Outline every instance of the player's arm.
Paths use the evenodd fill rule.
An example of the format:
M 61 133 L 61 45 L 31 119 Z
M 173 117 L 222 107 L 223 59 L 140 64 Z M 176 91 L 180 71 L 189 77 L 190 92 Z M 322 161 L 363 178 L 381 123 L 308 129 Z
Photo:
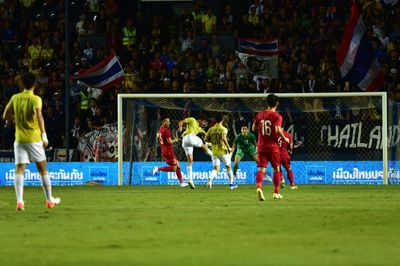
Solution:
M 276 131 L 277 129 L 278 134 L 284 141 L 288 143 L 290 142 L 289 139 L 290 138 L 288 138 L 284 135 L 283 130 L 281 126 L 276 126 Z
M 292 154 L 293 150 L 293 141 L 291 136 L 289 136 L 289 140 L 288 151 L 289 154 Z
M 2 118 L 7 121 L 8 120 L 13 120 L 14 118 L 14 110 L 12 101 L 10 101 L 6 106 L 6 107 L 3 113 Z
M 44 119 L 42 113 L 42 109 L 41 107 L 37 107 L 33 110 L 35 110 L 35 114 L 37 118 L 39 126 L 41 133 L 41 135 L 43 143 L 43 147 L 45 148 L 47 147 L 49 143 L 46 132 L 45 127 Z
M 239 138 L 240 134 L 238 135 L 237 135 L 233 143 L 232 148 L 232 153 L 234 153 L 237 146 L 237 145 Z
M 232 151 L 232 150 L 229 145 L 227 138 L 227 133 L 223 133 L 222 136 L 222 140 L 223 142 L 226 146 L 228 150 L 228 153 L 231 153 Z
M 182 132 L 183 126 L 186 122 L 185 123 L 185 118 L 184 120 L 180 120 L 178 123 L 178 132 Z

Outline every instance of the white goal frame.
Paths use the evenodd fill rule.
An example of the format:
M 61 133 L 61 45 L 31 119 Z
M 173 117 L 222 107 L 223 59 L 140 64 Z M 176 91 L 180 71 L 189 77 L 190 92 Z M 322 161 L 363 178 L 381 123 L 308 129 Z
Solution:
M 197 93 L 189 94 L 150 94 L 118 94 L 118 185 L 123 185 L 123 177 L 122 173 L 123 167 L 123 151 L 122 147 L 123 139 L 123 118 L 122 116 L 123 112 L 122 107 L 124 98 L 137 98 L 141 99 L 148 98 L 219 98 L 265 98 L 268 94 L 259 93 L 227 94 L 201 94 Z M 330 98 L 345 97 L 364 97 L 368 96 L 381 97 L 382 107 L 381 105 L 382 115 L 382 145 L 383 183 L 388 185 L 388 119 L 387 96 L 386 92 L 349 92 L 347 93 L 283 93 L 285 94 L 276 93 L 277 96 L 282 98 L 299 97 L 305 98 L 322 97 Z

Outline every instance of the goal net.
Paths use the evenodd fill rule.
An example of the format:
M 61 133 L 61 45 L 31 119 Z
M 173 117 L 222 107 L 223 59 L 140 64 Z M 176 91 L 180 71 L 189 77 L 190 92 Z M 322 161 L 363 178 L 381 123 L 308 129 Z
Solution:
M 293 135 L 294 146 L 291 163 L 296 182 L 300 184 L 387 184 L 389 139 L 392 134 L 388 134 L 386 93 L 365 93 L 277 94 L 281 101 L 277 111 L 283 116 L 283 128 Z M 177 132 L 178 121 L 190 117 L 198 118 L 199 114 L 206 113 L 209 119 L 205 130 L 215 122 L 213 114 L 220 112 L 225 116 L 225 125 L 228 129 L 228 138 L 231 145 L 236 136 L 240 133 L 241 127 L 245 124 L 251 128 L 252 121 L 257 112 L 267 107 L 264 94 L 118 94 L 118 164 L 119 184 L 145 185 L 162 184 L 179 184 L 174 172 L 160 172 L 153 176 L 152 172 L 153 166 L 161 166 L 165 165 L 156 136 L 162 117 L 168 116 L 171 122 L 170 129 L 173 136 L 180 138 L 180 142 L 174 144 L 174 151 L 180 163 L 184 180 L 186 176 L 186 157 L 181 144 L 181 135 Z M 194 182 L 198 184 L 205 184 L 212 169 L 211 158 L 200 150 L 194 150 L 193 174 Z M 236 182 L 240 184 L 251 184 L 255 182 L 256 164 L 251 158 L 245 156 L 240 163 Z M 222 167 L 215 184 L 227 182 L 226 172 Z M 266 171 L 271 175 L 273 170 L 269 166 Z M 287 174 L 283 168 L 284 177 Z

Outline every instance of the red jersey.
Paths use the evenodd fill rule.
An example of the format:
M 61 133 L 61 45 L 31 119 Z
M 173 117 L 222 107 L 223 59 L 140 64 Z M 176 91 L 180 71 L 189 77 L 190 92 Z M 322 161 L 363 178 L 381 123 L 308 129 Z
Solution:
M 288 152 L 288 147 L 291 147 L 292 141 L 292 135 L 286 131 L 283 131 L 284 135 L 289 139 L 289 143 L 285 142 L 281 137 L 278 138 L 278 142 L 280 149 L 280 153 L 281 157 L 289 157 L 290 159 L 290 154 Z
M 258 134 L 257 139 L 257 150 L 260 152 L 279 152 L 278 139 L 279 136 L 276 127 L 282 125 L 282 119 L 281 115 L 275 112 L 268 110 L 263 110 L 258 113 L 255 118 L 254 123 L 257 129 Z
M 161 126 L 157 134 L 157 139 L 159 143 L 161 148 L 162 154 L 173 153 L 173 149 L 172 144 L 168 143 L 167 139 L 170 138 L 171 138 L 171 132 L 169 129 L 169 128 Z

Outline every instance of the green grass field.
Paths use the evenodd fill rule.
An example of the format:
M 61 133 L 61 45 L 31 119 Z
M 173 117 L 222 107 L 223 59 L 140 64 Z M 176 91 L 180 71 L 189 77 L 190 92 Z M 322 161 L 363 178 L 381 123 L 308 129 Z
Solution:
M 202 187 L 192 190 L 169 186 L 151 187 L 54 187 L 54 194 L 62 198 L 61 205 L 51 210 L 45 209 L 43 193 L 40 187 L 29 187 L 25 189 L 26 212 L 16 212 L 13 187 L 0 187 L 0 266 L 21 265 L 195 265 L 400 265 L 400 186 L 302 186 L 296 191 L 283 189 L 284 200 L 272 200 L 272 186 L 263 186 L 267 198 L 265 202 L 257 202 L 254 186 L 241 186 L 233 192 L 225 186 L 214 186 L 210 192 Z

